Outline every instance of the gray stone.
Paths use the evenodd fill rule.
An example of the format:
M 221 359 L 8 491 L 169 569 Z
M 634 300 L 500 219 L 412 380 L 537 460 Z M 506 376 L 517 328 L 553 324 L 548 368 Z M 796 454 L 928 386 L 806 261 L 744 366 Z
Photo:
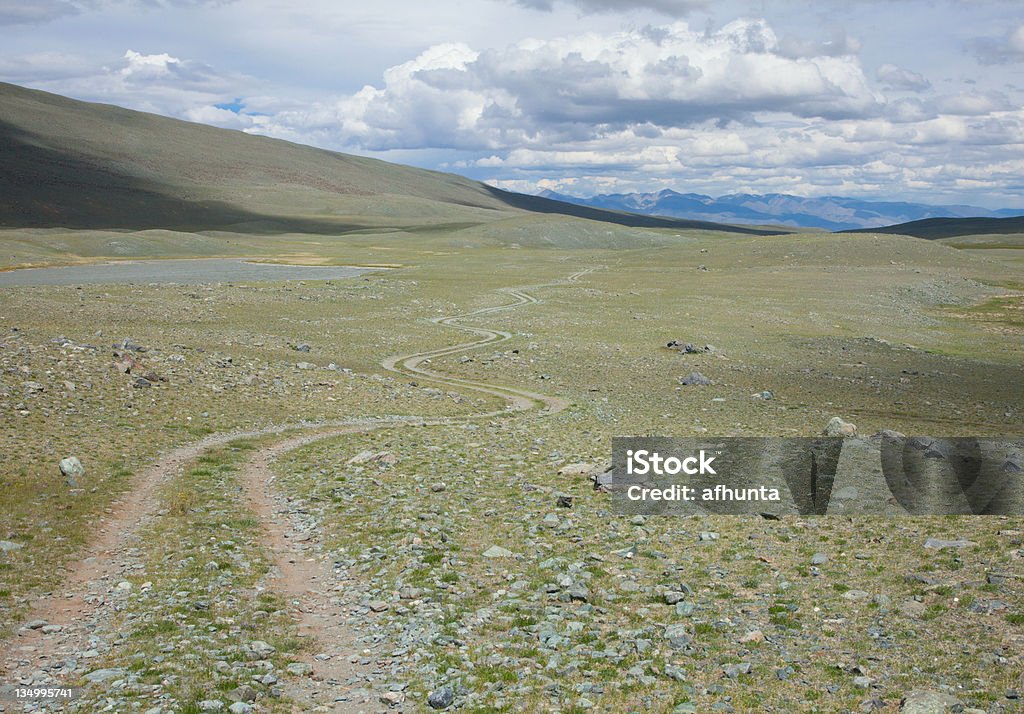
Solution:
M 572 586 L 568 591 L 569 601 L 588 602 L 590 595 L 588 588 L 582 584 L 578 583 Z
M 250 703 L 239 701 L 229 705 L 229 711 L 233 714 L 250 714 L 254 711 L 254 707 Z
M 101 683 L 110 680 L 114 680 L 124 678 L 127 674 L 127 670 L 120 668 L 110 668 L 95 670 L 86 674 L 83 678 L 92 683 Z
M 811 561 L 811 565 L 821 565 L 827 563 L 829 559 L 828 555 L 822 552 L 817 552 L 812 556 Z
M 247 684 L 244 684 L 231 691 L 230 698 L 237 702 L 251 702 L 256 700 L 258 692 L 254 688 Z
M 367 603 L 367 606 L 371 611 L 379 613 L 379 612 L 383 612 L 389 609 L 388 603 L 382 600 L 372 600 Z
M 902 699 L 900 711 L 906 714 L 942 714 L 963 706 L 954 696 L 934 690 L 915 690 Z
M 963 539 L 951 540 L 947 540 L 935 538 L 928 538 L 924 544 L 925 548 L 938 550 L 951 549 L 957 549 L 969 546 L 975 545 L 975 542 Z
M 59 469 L 61 473 L 65 478 L 68 485 L 74 488 L 78 486 L 78 480 L 85 475 L 85 469 L 80 460 L 74 456 L 70 456 L 59 461 Z
M 449 686 L 443 686 L 429 693 L 428 698 L 428 705 L 432 708 L 438 710 L 442 710 L 446 709 L 452 705 L 454 701 L 454 690 Z
M 712 384 L 712 381 L 698 372 L 693 372 L 688 375 L 680 379 L 680 384 L 684 386 L 708 386 Z
M 832 417 L 823 431 L 824 436 L 837 437 L 853 437 L 857 435 L 857 428 L 854 424 L 845 421 L 839 417 Z
M 10 541 L 0 540 L 0 552 L 11 552 L 23 548 L 23 544 L 12 542 Z
M 677 650 L 684 649 L 691 644 L 692 639 L 687 630 L 687 626 L 683 624 L 673 624 L 665 628 L 664 637 L 668 641 L 671 648 Z
M 249 649 L 250 649 L 261 658 L 267 658 L 276 652 L 276 648 L 275 648 L 264 641 L 257 640 L 249 643 Z
M 298 677 L 304 677 L 310 675 L 312 672 L 312 667 L 308 663 L 300 662 L 294 662 L 286 665 L 286 670 L 291 674 Z
M 488 558 L 505 558 L 514 556 L 513 552 L 505 548 L 495 545 L 493 545 L 482 553 L 483 557 Z
M 751 663 L 747 662 L 740 662 L 742 663 L 728 664 L 723 667 L 723 671 L 727 677 L 735 679 L 742 675 L 751 673 L 752 669 Z
M 205 712 L 214 712 L 223 710 L 224 706 L 223 702 L 216 700 L 203 700 L 198 703 L 199 710 Z

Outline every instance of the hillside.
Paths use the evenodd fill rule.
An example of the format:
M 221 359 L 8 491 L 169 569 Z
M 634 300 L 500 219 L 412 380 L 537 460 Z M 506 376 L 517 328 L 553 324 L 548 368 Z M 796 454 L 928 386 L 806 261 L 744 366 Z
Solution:
M 906 235 L 933 240 L 978 235 L 1008 235 L 1024 233 L 1024 217 L 1008 217 L 1004 218 L 933 218 L 872 229 L 863 229 L 849 232 L 864 232 Z
M 627 226 L 724 229 L 747 233 L 750 229 L 731 229 L 705 223 L 637 216 L 504 192 L 464 177 L 394 164 L 100 104 L 88 103 L 0 82 L 0 227 L 207 230 L 215 228 L 250 233 L 310 232 L 338 233 L 369 229 L 421 226 L 460 228 L 529 213 L 555 213 Z

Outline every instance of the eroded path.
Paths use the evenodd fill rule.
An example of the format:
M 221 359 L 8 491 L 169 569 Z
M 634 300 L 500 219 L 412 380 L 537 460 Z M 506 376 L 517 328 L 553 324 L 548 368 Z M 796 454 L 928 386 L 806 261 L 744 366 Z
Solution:
M 451 389 L 469 390 L 506 399 L 507 409 L 456 418 L 397 417 L 291 425 L 213 435 L 166 453 L 136 477 L 133 489 L 111 507 L 96 528 L 95 539 L 82 560 L 72 565 L 55 590 L 38 598 L 26 623 L 9 642 L 0 643 L 0 684 L 21 686 L 67 684 L 80 680 L 84 673 L 94 674 L 110 645 L 96 635 L 107 631 L 124 606 L 117 589 L 139 564 L 145 530 L 161 517 L 159 491 L 181 474 L 184 467 L 212 449 L 240 441 L 288 435 L 257 449 L 241 470 L 238 479 L 247 508 L 260 523 L 273 567 L 264 585 L 286 599 L 299 635 L 316 639 L 306 660 L 312 675 L 283 681 L 285 695 L 300 703 L 300 708 L 344 712 L 373 711 L 386 708 L 361 683 L 371 675 L 373 654 L 363 650 L 347 623 L 343 589 L 330 562 L 321 555 L 317 535 L 302 532 L 290 519 L 285 497 L 274 488 L 272 465 L 279 456 L 320 439 L 387 428 L 451 424 L 494 417 L 507 412 L 557 413 L 569 405 L 564 399 L 523 390 L 444 375 L 425 367 L 431 359 L 465 352 L 511 340 L 511 332 L 464 324 L 460 321 L 514 309 L 540 301 L 528 291 L 572 283 L 594 270 L 590 267 L 555 283 L 501 291 L 512 298 L 511 302 L 458 315 L 433 318 L 434 323 L 470 333 L 475 339 L 439 349 L 386 358 L 381 365 L 389 371 Z M 0 698 L 0 711 L 18 711 L 22 706 Z M 100 686 L 106 679 L 93 677 Z

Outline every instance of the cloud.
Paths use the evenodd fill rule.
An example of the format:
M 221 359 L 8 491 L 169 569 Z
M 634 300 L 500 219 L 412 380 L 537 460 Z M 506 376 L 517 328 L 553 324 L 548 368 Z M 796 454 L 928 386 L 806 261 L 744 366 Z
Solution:
M 931 88 L 931 83 L 922 75 L 889 63 L 881 65 L 877 70 L 876 75 L 877 80 L 892 89 L 918 92 Z
M 550 12 L 554 10 L 555 5 L 560 3 L 573 5 L 583 13 L 618 13 L 631 10 L 651 10 L 672 17 L 682 17 L 693 11 L 705 8 L 710 4 L 709 0 L 630 0 L 625 2 L 618 0 L 512 0 L 515 4 L 526 8 Z
M 123 0 L 112 2 L 108 0 L 0 0 L 0 26 L 9 25 L 43 24 L 65 17 L 77 15 L 85 11 L 120 5 L 134 5 L 145 8 L 156 9 L 172 7 L 195 7 L 224 5 L 236 0 Z
M 1007 111 L 1013 109 L 1014 105 L 1005 94 L 996 91 L 984 92 L 973 91 L 938 97 L 935 101 L 935 106 L 940 113 L 947 114 L 971 116 L 984 116 L 994 112 Z
M 49 22 L 61 17 L 78 14 L 81 9 L 81 4 L 67 0 L 35 0 L 29 3 L 22 0 L 0 0 L 0 26 L 6 25 L 37 24 Z
M 988 37 L 976 38 L 969 43 L 969 48 L 973 50 L 978 61 L 987 65 L 1006 64 L 1024 62 L 1024 23 L 1010 30 L 1005 35 L 998 37 Z
M 607 134 L 633 127 L 652 135 L 665 128 L 692 126 L 711 121 L 719 125 L 756 123 L 760 114 L 786 114 L 797 118 L 870 116 L 882 112 L 884 101 L 872 91 L 857 61 L 849 56 L 787 57 L 780 53 L 776 35 L 766 22 L 741 20 L 710 34 L 691 30 L 686 23 L 604 35 L 592 33 L 547 40 L 527 40 L 503 49 L 476 51 L 463 44 L 436 45 L 411 61 L 387 69 L 379 86 L 367 86 L 350 97 L 273 117 L 260 129 L 280 136 L 315 131 L 321 140 L 333 138 L 333 144 L 379 151 L 427 146 L 479 150 L 595 140 Z
M 130 108 L 236 128 L 247 128 L 252 122 L 245 121 L 240 124 L 238 116 L 229 117 L 215 113 L 216 105 L 228 102 L 257 86 L 252 78 L 235 73 L 224 73 L 202 62 L 179 58 L 167 53 L 143 53 L 129 48 L 122 56 L 104 64 L 91 63 L 78 56 L 49 52 L 33 53 L 0 59 L 0 77 L 48 91 L 95 101 L 107 102 Z

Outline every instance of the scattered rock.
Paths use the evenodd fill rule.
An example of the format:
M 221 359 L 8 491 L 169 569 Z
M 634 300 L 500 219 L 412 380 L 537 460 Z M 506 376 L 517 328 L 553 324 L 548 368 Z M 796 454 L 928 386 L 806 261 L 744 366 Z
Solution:
M 976 543 L 972 541 L 962 539 L 952 540 L 947 540 L 935 538 L 928 538 L 924 544 L 925 548 L 938 550 L 955 549 L 976 545 Z
M 857 435 L 857 427 L 853 424 L 842 419 L 836 416 L 831 418 L 823 431 L 824 436 L 837 437 L 853 437 Z
M 680 379 L 680 384 L 684 386 L 708 386 L 712 384 L 712 381 L 698 372 L 694 372 Z
M 382 600 L 372 600 L 367 603 L 367 607 L 372 611 L 378 613 L 383 612 L 389 609 L 389 604 Z
M 761 630 L 754 630 L 746 633 L 739 639 L 739 642 L 743 644 L 752 643 L 759 643 L 765 641 L 765 636 Z
M 304 353 L 309 353 L 311 350 L 311 345 L 304 343 L 300 343 L 292 348 L 296 351 Z
M 901 602 L 898 606 L 900 613 L 907 617 L 918 618 L 922 617 L 926 611 L 926 607 L 924 603 L 911 599 Z
M 312 672 L 312 667 L 308 663 L 300 662 L 293 662 L 286 665 L 286 670 L 291 674 L 298 677 L 304 677 L 310 675 Z
M 105 669 L 94 670 L 86 674 L 83 678 L 92 683 L 101 683 L 110 680 L 114 680 L 124 678 L 127 674 L 127 670 L 120 668 L 109 668 Z
M 229 697 L 238 702 L 253 702 L 257 697 L 258 693 L 256 689 L 247 684 L 243 684 L 230 692 Z
M 567 465 L 560 468 L 557 473 L 561 476 L 588 476 L 595 472 L 598 467 L 591 463 L 581 462 Z
M 821 552 L 817 552 L 812 556 L 811 561 L 811 565 L 821 565 L 827 563 L 829 559 L 827 554 Z
M 748 662 L 740 662 L 742 663 L 728 664 L 723 667 L 723 671 L 726 676 L 733 679 L 745 674 L 750 674 L 752 670 L 752 665 Z
M 431 708 L 438 710 L 442 710 L 446 709 L 452 705 L 454 701 L 454 690 L 449 686 L 444 686 L 428 694 L 428 703 Z
M 380 695 L 380 701 L 390 707 L 399 707 L 405 700 L 405 694 L 397 691 L 389 691 Z
M 856 602 L 866 600 L 872 596 L 864 590 L 854 589 L 843 593 L 842 597 L 849 601 Z
M 249 649 L 262 659 L 268 658 L 276 652 L 276 648 L 275 648 L 264 641 L 257 640 L 249 643 Z
M 23 548 L 23 544 L 18 543 L 4 540 L 0 542 L 0 552 L 11 552 Z
M 962 704 L 954 696 L 934 690 L 916 690 L 907 695 L 901 702 L 900 711 L 906 714 L 943 714 L 947 712 L 962 709 Z
M 59 470 L 66 480 L 67 485 L 75 489 L 78 485 L 78 480 L 85 476 L 85 469 L 80 460 L 74 456 L 70 456 L 59 461 Z
M 584 584 L 577 583 L 570 587 L 567 592 L 570 601 L 583 602 L 588 602 L 590 595 L 589 589 Z
M 482 556 L 486 558 L 505 558 L 514 556 L 513 552 L 505 548 L 493 544 L 490 548 L 483 552 Z
M 573 507 L 573 496 L 565 494 L 559 494 L 556 499 L 556 503 L 557 507 L 561 508 L 565 508 L 569 509 Z

